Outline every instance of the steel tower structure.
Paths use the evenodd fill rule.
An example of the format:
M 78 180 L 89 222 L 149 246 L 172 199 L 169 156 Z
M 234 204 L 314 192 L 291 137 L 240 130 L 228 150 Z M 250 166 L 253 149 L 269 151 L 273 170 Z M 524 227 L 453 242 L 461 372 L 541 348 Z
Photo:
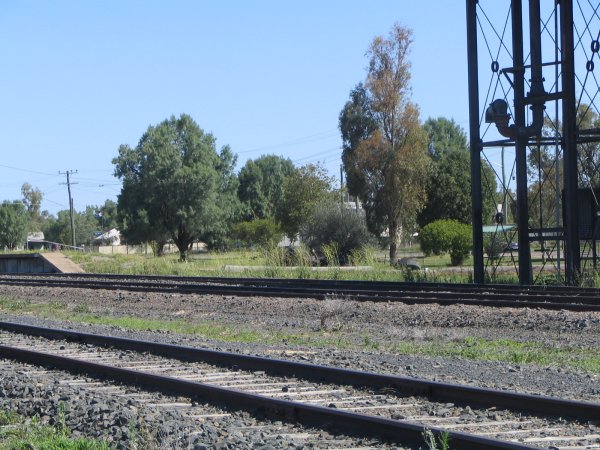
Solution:
M 584 280 L 588 268 L 595 268 L 597 263 L 597 240 L 600 235 L 600 113 L 596 105 L 600 100 L 600 81 L 595 71 L 600 49 L 600 2 L 587 0 L 466 0 L 468 63 L 473 241 L 474 281 L 480 284 L 517 275 L 520 284 L 539 282 L 576 284 Z M 497 204 L 497 213 L 491 218 L 483 214 L 490 202 Z

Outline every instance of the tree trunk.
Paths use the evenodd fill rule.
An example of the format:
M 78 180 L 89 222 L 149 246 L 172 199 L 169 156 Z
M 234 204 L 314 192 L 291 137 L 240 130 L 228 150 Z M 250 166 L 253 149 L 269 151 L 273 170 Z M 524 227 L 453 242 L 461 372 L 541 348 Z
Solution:
M 180 256 L 180 262 L 186 262 L 187 260 L 188 252 L 187 248 L 183 249 L 180 248 L 179 250 Z
M 389 233 L 390 245 L 389 249 L 390 263 L 391 265 L 395 265 L 397 258 L 398 234 L 398 223 L 394 221 L 389 224 Z
M 163 241 L 161 240 L 156 242 L 156 252 L 157 256 L 161 257 L 164 256 L 165 252 L 164 248 L 166 244 L 166 241 Z
M 185 262 L 187 261 L 188 251 L 189 245 L 186 239 L 179 237 L 178 239 L 174 240 L 177 247 L 179 251 L 180 259 L 179 257 L 180 262 Z
M 187 231 L 181 227 L 180 228 L 176 236 L 174 236 L 174 241 L 179 251 L 180 257 L 180 262 L 187 262 L 188 252 L 191 244 L 193 240 L 189 233 L 185 232 Z
M 180 262 L 185 262 L 187 261 L 188 251 L 188 243 L 183 239 L 176 239 L 174 241 L 179 251 L 180 258 L 179 259 Z

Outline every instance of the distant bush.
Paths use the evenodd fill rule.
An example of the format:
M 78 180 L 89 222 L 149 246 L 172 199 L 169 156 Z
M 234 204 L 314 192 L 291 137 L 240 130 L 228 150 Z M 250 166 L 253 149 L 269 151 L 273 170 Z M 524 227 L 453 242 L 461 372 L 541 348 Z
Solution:
M 352 210 L 341 208 L 339 204 L 327 202 L 317 207 L 307 224 L 301 227 L 300 235 L 304 243 L 316 254 L 325 256 L 329 265 L 348 264 L 351 258 L 372 242 L 372 237 L 367 228 L 364 215 Z
M 440 221 L 435 221 L 423 227 L 419 234 L 419 238 L 421 249 L 426 256 L 439 255 L 446 252 L 449 247 L 449 236 L 446 230 L 449 220 L 438 220 Z
M 283 232 L 275 221 L 271 219 L 257 219 L 257 220 L 242 222 L 234 225 L 232 232 L 233 232 L 233 238 L 238 240 L 247 246 L 258 246 L 263 247 L 273 245 L 279 242 L 283 236 Z
M 472 248 L 472 238 L 471 227 L 467 225 L 454 220 L 439 220 L 426 225 L 421 231 L 419 236 L 421 248 L 425 255 L 429 256 L 433 254 L 438 255 L 445 253 L 450 253 L 451 263 L 453 266 L 461 265 L 468 256 Z
M 484 236 L 484 250 L 487 256 L 491 259 L 495 259 L 500 257 L 504 250 L 507 245 L 506 239 L 503 239 L 496 234 L 490 233 Z
M 452 234 L 449 252 L 451 260 L 451 264 L 454 266 L 462 265 L 465 260 L 469 255 L 472 249 L 472 231 L 470 226 L 457 222 L 457 225 Z

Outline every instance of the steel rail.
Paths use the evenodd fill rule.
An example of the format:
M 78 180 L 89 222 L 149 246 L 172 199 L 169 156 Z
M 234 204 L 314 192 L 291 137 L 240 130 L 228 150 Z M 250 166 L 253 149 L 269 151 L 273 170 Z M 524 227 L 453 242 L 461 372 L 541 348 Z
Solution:
M 117 289 L 133 291 L 171 292 L 205 294 L 251 296 L 328 298 L 335 295 L 359 301 L 398 301 L 411 304 L 422 303 L 457 304 L 468 304 L 490 306 L 525 307 L 551 309 L 562 309 L 578 311 L 600 311 L 600 296 L 588 295 L 571 296 L 567 303 L 563 294 L 550 295 L 546 292 L 530 295 L 522 291 L 514 294 L 486 289 L 479 292 L 465 292 L 461 291 L 449 292 L 445 287 L 438 290 L 427 288 L 402 290 L 403 286 L 396 290 L 386 289 L 377 290 L 354 288 L 318 287 L 286 285 L 282 286 L 246 285 L 242 286 L 226 284 L 205 284 L 141 282 L 133 278 L 121 282 L 97 280 L 68 279 L 64 281 L 62 277 L 55 279 L 44 277 L 7 278 L 0 278 L 0 284 L 9 285 L 32 285 L 54 287 L 98 289 Z
M 42 278 L 46 277 L 67 278 L 103 278 L 117 280 L 136 280 L 167 281 L 197 283 L 201 284 L 206 283 L 273 286 L 284 285 L 300 286 L 304 285 L 326 287 L 350 288 L 354 289 L 358 288 L 380 290 L 389 289 L 416 290 L 433 289 L 466 292 L 495 292 L 512 293 L 518 295 L 545 293 L 560 295 L 573 295 L 600 296 L 600 289 L 593 288 L 547 285 L 533 285 L 487 284 L 483 286 L 471 284 L 459 283 L 388 281 L 348 280 L 337 280 L 297 278 L 269 278 L 190 276 L 162 275 L 136 275 L 116 274 L 82 273 L 73 274 L 67 273 L 40 273 L 38 274 L 18 274 L 18 276 Z
M 0 329 L 12 332 L 54 339 L 60 339 L 89 344 L 150 353 L 161 356 L 188 361 L 204 362 L 227 367 L 236 366 L 241 369 L 252 370 L 261 370 L 274 375 L 298 377 L 315 381 L 338 383 L 342 382 L 349 385 L 385 389 L 395 389 L 403 394 L 424 396 L 434 400 L 487 407 L 500 407 L 523 410 L 537 414 L 576 418 L 582 420 L 596 420 L 600 415 L 600 403 L 594 403 L 512 392 L 405 377 L 352 370 L 293 361 L 238 354 L 213 350 L 93 334 L 61 329 L 52 329 L 9 322 L 0 322 Z
M 149 388 L 155 390 L 198 398 L 231 408 L 242 409 L 254 414 L 259 411 L 261 415 L 276 420 L 283 420 L 321 427 L 325 424 L 331 428 L 353 435 L 367 435 L 412 445 L 422 444 L 425 427 L 419 424 L 360 414 L 285 400 L 276 399 L 202 383 L 153 374 L 142 371 L 126 369 L 39 352 L 0 345 L 0 356 L 38 365 L 44 365 L 69 371 L 84 372 L 93 377 L 103 376 L 121 382 Z M 451 442 L 458 448 L 469 450 L 488 449 L 523 450 L 536 448 L 520 444 L 508 442 L 457 432 L 448 432 Z M 445 430 L 435 427 L 427 427 L 435 436 L 440 436 Z

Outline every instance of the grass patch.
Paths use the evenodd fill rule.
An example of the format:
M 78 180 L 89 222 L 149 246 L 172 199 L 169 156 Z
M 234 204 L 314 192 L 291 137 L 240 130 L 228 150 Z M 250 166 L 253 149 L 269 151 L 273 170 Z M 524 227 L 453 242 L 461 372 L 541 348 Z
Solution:
M 66 310 L 63 305 L 56 303 L 41 304 L 0 297 L 0 310 L 13 313 L 30 314 L 51 319 L 64 320 L 97 325 L 114 326 L 137 331 L 165 331 L 196 336 L 217 341 L 228 342 L 253 343 L 271 345 L 287 345 L 320 348 L 327 348 L 389 352 L 398 354 L 432 356 L 488 361 L 496 361 L 514 364 L 530 364 L 546 367 L 562 367 L 596 373 L 600 373 L 600 348 L 581 349 L 577 348 L 555 348 L 536 342 L 522 342 L 508 339 L 492 340 L 471 337 L 456 341 L 427 341 L 411 340 L 395 341 L 385 340 L 362 333 L 352 333 L 333 322 L 328 326 L 322 326 L 320 330 L 305 330 L 295 333 L 267 329 L 259 331 L 236 325 L 219 324 L 209 321 L 193 322 L 183 319 L 164 320 L 146 319 L 130 316 L 113 316 L 89 313 L 86 305 L 75 305 L 71 311 Z
M 11 411 L 0 410 L 0 426 L 4 427 L 12 425 L 20 424 L 22 421 L 20 417 L 15 413 Z
M 209 321 L 197 322 L 192 322 L 182 319 L 167 320 L 153 319 L 147 319 L 130 316 L 113 316 L 89 313 L 87 305 L 81 304 L 75 305 L 71 311 L 65 309 L 64 305 L 52 302 L 48 303 L 41 303 L 23 302 L 5 297 L 0 297 L 0 311 L 30 315 L 48 319 L 63 320 L 95 325 L 113 326 L 136 331 L 160 331 L 191 335 L 219 341 L 229 342 L 299 345 L 304 346 L 348 348 L 351 344 L 340 336 L 331 336 L 329 332 L 307 332 L 294 334 L 268 330 L 260 331 L 246 329 L 237 325 L 231 325 L 217 324 Z
M 521 342 L 507 339 L 491 340 L 470 337 L 456 342 L 398 342 L 393 344 L 392 349 L 395 353 L 412 355 L 419 354 L 423 355 L 459 358 L 474 360 L 495 361 L 517 364 L 531 364 L 546 367 L 551 366 L 566 367 L 594 373 L 600 373 L 600 350 L 596 349 L 562 348 L 549 347 L 537 342 Z
M 116 326 L 132 330 L 143 331 L 165 331 L 196 336 L 208 339 L 226 342 L 255 343 L 273 345 L 285 344 L 290 345 L 321 347 L 341 347 L 346 348 L 351 345 L 349 341 L 339 336 L 333 336 L 329 333 L 309 332 L 295 334 L 268 330 L 260 331 L 245 329 L 236 324 L 232 326 L 207 322 L 197 322 L 193 323 L 183 320 L 156 320 L 142 319 L 130 316 L 116 317 L 93 315 L 78 315 L 74 320 L 90 324 Z
M 36 418 L 27 421 L 12 411 L 0 410 L 0 450 L 28 450 L 32 449 L 41 450 L 108 450 L 111 448 L 104 442 L 82 438 L 72 439 L 69 436 L 71 432 L 65 428 L 64 421 L 59 418 L 56 426 L 41 425 Z
M 360 270 L 348 270 L 337 267 L 321 267 L 316 270 L 310 266 L 310 259 L 292 267 L 284 266 L 282 250 L 261 251 L 243 250 L 239 251 L 198 253 L 192 254 L 187 262 L 180 262 L 176 253 L 161 257 L 139 254 L 126 255 L 122 254 L 106 255 L 97 253 L 63 252 L 87 272 L 100 273 L 155 275 L 243 277 L 321 279 L 379 281 L 405 281 L 405 272 L 391 267 L 386 254 L 380 251 L 370 253 L 366 256 L 353 258 L 353 263 L 357 266 L 362 266 Z M 467 275 L 458 273 L 436 274 L 420 272 L 421 281 L 462 283 L 470 281 Z M 451 266 L 448 255 L 427 257 L 421 260 L 423 267 L 438 269 Z M 237 266 L 239 270 L 233 271 L 232 266 Z

